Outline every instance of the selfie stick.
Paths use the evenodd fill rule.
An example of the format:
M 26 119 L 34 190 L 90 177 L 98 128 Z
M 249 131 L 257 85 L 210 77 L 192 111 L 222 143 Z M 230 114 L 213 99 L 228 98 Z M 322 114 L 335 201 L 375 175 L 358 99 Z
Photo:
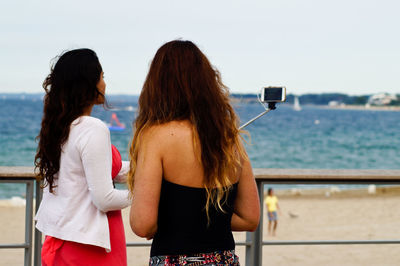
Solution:
M 239 131 L 240 130 L 247 126 L 253 122 L 267 113 L 272 110 L 276 109 L 275 102 L 269 102 L 268 105 L 268 109 L 267 109 L 263 112 L 257 116 L 247 122 L 243 125 L 239 127 Z

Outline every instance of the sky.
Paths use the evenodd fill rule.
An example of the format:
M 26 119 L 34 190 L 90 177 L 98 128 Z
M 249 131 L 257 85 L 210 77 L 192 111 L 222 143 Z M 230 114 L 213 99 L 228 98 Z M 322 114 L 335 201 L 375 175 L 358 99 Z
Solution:
M 85 47 L 93 49 L 98 55 L 104 71 L 108 94 L 139 94 L 151 61 L 158 48 L 166 42 L 176 39 L 190 40 L 197 44 L 213 64 L 221 73 L 223 81 L 233 93 L 258 93 L 263 86 L 285 86 L 288 93 L 294 94 L 339 92 L 354 95 L 381 93 L 400 93 L 400 15 L 400 1 L 394 0 L 263 0 L 259 1 L 213 0 L 194 1 L 190 0 L 129 1 L 53 0 L 2 0 L 0 4 L 0 93 L 34 93 L 43 92 L 41 84 L 50 71 L 51 59 L 66 50 Z

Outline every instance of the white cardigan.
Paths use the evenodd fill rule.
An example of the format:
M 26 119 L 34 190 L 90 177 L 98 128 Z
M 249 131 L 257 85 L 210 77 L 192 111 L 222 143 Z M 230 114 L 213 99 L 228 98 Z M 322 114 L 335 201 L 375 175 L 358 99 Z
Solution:
M 129 206 L 131 202 L 128 196 L 128 191 L 114 189 L 111 176 L 112 160 L 110 136 L 109 130 L 101 120 L 88 116 L 82 116 L 72 122 L 68 139 L 63 146 L 60 161 L 60 168 L 54 183 L 56 186 L 53 193 L 49 193 L 48 186 L 43 190 L 43 198 L 36 216 L 36 226 L 43 234 L 65 240 L 98 246 L 111 250 L 108 222 L 106 212 L 121 209 Z M 120 172 L 126 173 L 128 165 L 125 161 Z

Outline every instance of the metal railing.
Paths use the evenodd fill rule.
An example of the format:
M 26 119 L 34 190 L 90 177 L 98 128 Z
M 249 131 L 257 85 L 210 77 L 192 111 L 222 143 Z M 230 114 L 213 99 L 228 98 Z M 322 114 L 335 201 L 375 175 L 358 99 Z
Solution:
M 32 253 L 34 251 L 35 265 L 40 265 L 40 250 L 35 247 L 41 247 L 41 234 L 39 230 L 35 230 L 35 243 L 33 243 L 33 212 L 34 190 L 35 182 L 36 184 L 36 190 L 35 197 L 37 203 L 41 200 L 41 195 L 40 187 L 34 178 L 33 171 L 33 167 L 0 167 L 0 183 L 26 183 L 26 194 L 25 217 L 25 243 L 0 243 L 0 249 L 24 249 L 24 265 L 28 266 L 32 265 Z M 36 203 L 35 209 L 35 213 L 36 213 L 38 206 Z
M 246 240 L 252 244 L 246 248 L 246 265 L 262 265 L 262 247 L 265 245 L 338 245 L 361 244 L 400 244 L 400 239 L 396 240 L 352 240 L 348 241 L 332 240 L 308 241 L 263 241 L 263 205 L 264 185 L 283 184 L 342 184 L 351 185 L 349 184 L 364 185 L 374 184 L 381 185 L 400 185 L 400 170 L 365 170 L 351 169 L 352 170 L 339 169 L 254 169 L 254 173 L 256 177 L 258 191 L 260 196 L 261 216 L 260 223 L 256 231 L 251 233 L 246 233 Z
M 400 170 L 344 170 L 294 169 L 254 169 L 254 173 L 256 177 L 258 191 L 260 196 L 261 216 L 260 224 L 255 232 L 247 232 L 245 241 L 235 243 L 239 246 L 245 246 L 246 251 L 245 260 L 245 265 L 251 266 L 262 265 L 262 249 L 263 245 L 337 245 L 360 244 L 400 244 L 400 240 L 358 240 L 342 241 L 338 240 L 302 241 L 263 241 L 263 212 L 264 184 L 283 184 L 373 184 L 400 185 Z M 26 183 L 25 243 L 12 243 L 8 244 L 0 243 L 0 249 L 11 248 L 21 248 L 25 249 L 24 265 L 28 266 L 32 265 L 32 252 L 33 254 L 33 264 L 38 266 L 41 265 L 40 256 L 42 241 L 41 233 L 34 228 L 34 242 L 32 238 L 33 232 L 33 214 L 34 184 L 36 184 L 36 204 L 35 211 L 37 211 L 41 197 L 40 185 L 35 181 L 32 167 L 0 167 L 0 183 Z M 143 247 L 150 246 L 150 242 L 128 242 L 127 247 Z

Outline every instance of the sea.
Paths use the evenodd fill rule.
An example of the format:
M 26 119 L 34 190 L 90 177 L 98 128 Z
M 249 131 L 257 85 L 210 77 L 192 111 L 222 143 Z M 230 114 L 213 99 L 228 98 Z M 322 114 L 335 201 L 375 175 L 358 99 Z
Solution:
M 315 169 L 400 169 L 400 112 L 394 111 L 335 109 L 319 106 L 302 106 L 301 111 L 297 111 L 289 104 L 278 104 L 276 109 L 256 120 L 245 128 L 249 134 L 244 136 L 246 143 L 246 149 L 254 168 Z M 41 97 L 10 97 L 2 96 L 0 100 L 0 166 L 33 166 L 37 143 L 36 138 L 40 129 L 43 106 Z M 137 96 L 115 97 L 110 96 L 108 100 L 110 108 L 106 109 L 97 105 L 93 110 L 92 115 L 102 120 L 106 123 L 110 123 L 112 114 L 116 114 L 120 122 L 126 125 L 125 131 L 111 131 L 111 141 L 119 150 L 123 159 L 128 161 L 128 148 L 132 133 L 132 124 L 135 118 L 137 107 Z M 235 103 L 234 107 L 242 124 L 253 118 L 264 111 L 264 107 L 258 103 Z M 23 184 L 10 184 L 0 183 L 0 199 L 24 196 L 25 189 Z

